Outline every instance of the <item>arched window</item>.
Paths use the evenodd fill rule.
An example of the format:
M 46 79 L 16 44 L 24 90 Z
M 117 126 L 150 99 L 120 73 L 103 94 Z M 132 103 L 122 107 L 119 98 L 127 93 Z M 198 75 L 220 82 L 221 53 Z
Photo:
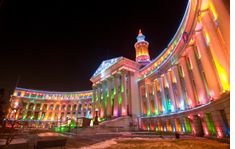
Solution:
M 68 111 L 72 110 L 71 109 L 71 105 L 68 105 L 67 110 Z
M 75 111 L 77 106 L 76 104 L 74 105 L 73 106 L 73 111 Z

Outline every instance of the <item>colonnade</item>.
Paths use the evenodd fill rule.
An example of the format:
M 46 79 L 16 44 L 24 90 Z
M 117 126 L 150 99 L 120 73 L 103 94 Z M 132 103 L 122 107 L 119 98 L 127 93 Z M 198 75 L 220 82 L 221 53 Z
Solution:
M 125 70 L 120 70 L 122 71 L 116 72 L 117 73 L 111 75 L 107 78 L 105 80 L 101 81 L 93 86 L 93 98 L 92 115 L 95 116 L 95 111 L 98 110 L 99 116 L 101 118 L 107 118 L 123 116 L 128 115 L 128 114 L 130 107 L 129 93 L 130 89 L 127 89 L 130 87 L 129 83 L 129 74 L 131 73 Z

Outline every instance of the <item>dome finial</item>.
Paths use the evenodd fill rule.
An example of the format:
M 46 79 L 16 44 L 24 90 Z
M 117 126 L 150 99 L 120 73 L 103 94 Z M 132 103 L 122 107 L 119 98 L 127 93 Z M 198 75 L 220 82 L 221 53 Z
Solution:
M 139 29 L 139 34 L 137 35 L 142 35 L 141 29 Z

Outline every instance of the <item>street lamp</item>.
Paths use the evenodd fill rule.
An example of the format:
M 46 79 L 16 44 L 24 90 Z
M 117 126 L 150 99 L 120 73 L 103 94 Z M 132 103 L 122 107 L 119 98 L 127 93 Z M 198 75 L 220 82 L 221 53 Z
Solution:
M 95 118 L 94 125 L 98 125 L 99 124 L 98 119 L 98 108 L 96 108 L 95 111 Z

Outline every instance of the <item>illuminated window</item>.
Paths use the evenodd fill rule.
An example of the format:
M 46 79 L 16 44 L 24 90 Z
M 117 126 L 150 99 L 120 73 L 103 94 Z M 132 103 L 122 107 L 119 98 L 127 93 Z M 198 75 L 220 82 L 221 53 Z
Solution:
M 54 104 L 50 105 L 50 110 L 53 110 L 54 105 L 52 105 Z
M 77 106 L 78 105 L 73 105 L 73 111 L 75 111 Z
M 61 110 L 65 110 L 66 105 L 63 105 L 61 109 Z
M 71 105 L 68 105 L 67 110 L 68 111 L 72 110 L 71 109 Z
M 56 106 L 55 110 L 59 110 L 60 105 L 56 105 Z

